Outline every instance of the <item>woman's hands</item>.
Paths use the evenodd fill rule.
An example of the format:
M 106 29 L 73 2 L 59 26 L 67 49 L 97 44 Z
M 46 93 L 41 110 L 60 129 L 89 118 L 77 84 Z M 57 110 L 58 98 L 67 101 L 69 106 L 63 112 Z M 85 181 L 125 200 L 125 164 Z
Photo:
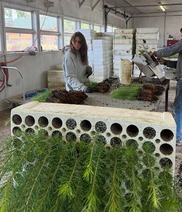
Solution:
M 92 67 L 90 66 L 86 66 L 86 74 L 85 74 L 87 78 L 92 74 Z

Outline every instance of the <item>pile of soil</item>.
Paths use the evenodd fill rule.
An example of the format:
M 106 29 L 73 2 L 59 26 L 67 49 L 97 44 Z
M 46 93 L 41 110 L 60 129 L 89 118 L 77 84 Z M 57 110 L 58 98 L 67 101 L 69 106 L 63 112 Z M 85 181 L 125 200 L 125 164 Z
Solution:
M 77 104 L 84 104 L 84 100 L 88 97 L 84 92 L 80 91 L 69 91 L 69 92 L 65 90 L 53 90 L 51 96 L 47 98 L 46 102 L 60 103 Z M 138 94 L 136 100 L 146 101 L 151 102 L 157 101 L 159 96 L 164 92 L 164 85 L 162 84 L 156 83 L 153 80 L 150 84 L 143 81 L 139 83 L 141 83 L 143 85 Z M 101 82 L 97 83 L 91 83 L 87 85 L 89 88 L 91 92 L 106 93 L 121 87 L 121 84 L 119 78 L 116 78 L 112 77 L 106 79 Z M 132 82 L 136 83 L 136 81 Z
M 53 90 L 51 96 L 47 98 L 46 102 L 59 103 L 77 104 L 83 104 L 85 99 L 88 97 L 84 92 L 80 91 L 69 91 L 69 92 L 65 90 Z
M 158 96 L 162 95 L 162 94 L 164 91 L 164 87 L 161 85 L 149 84 L 145 84 L 147 85 L 143 85 L 141 89 L 140 89 L 138 94 L 137 99 L 143 101 L 147 101 L 151 102 L 156 101 L 158 100 Z
M 105 93 L 117 88 L 120 86 L 121 86 L 119 79 L 120 78 L 116 78 L 112 77 L 110 78 L 108 78 L 106 79 L 101 82 L 97 83 L 92 83 L 91 81 L 91 83 L 87 85 L 92 92 Z

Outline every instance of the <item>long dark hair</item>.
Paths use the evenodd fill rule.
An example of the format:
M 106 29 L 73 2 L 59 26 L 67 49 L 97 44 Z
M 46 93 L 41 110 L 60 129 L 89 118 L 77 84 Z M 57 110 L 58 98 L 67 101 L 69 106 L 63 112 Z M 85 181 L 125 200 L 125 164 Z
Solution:
M 87 54 L 88 48 L 87 43 L 85 38 L 83 34 L 80 32 L 75 32 L 72 36 L 70 40 L 70 46 L 71 50 L 75 55 L 76 53 L 75 47 L 74 49 L 72 42 L 73 43 L 75 41 L 76 37 L 79 37 L 81 44 L 81 49 L 80 47 L 79 51 L 81 55 L 81 60 L 83 63 L 83 64 L 87 65 L 88 63 L 88 52 Z

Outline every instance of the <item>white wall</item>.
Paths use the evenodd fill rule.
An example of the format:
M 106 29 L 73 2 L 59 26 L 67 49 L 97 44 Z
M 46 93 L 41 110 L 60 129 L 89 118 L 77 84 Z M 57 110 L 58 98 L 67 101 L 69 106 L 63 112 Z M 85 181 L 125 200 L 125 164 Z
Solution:
M 132 19 L 132 27 L 135 28 L 140 28 L 145 27 L 147 28 L 154 27 L 159 29 L 159 37 L 158 48 L 161 48 L 167 45 L 167 40 L 169 35 L 171 35 L 175 38 L 173 39 L 181 39 L 181 36 L 180 29 L 182 26 L 182 14 L 178 13 L 172 14 L 174 13 L 170 13 L 170 14 L 162 14 L 154 17 L 154 15 L 150 15 L 143 17 L 136 17 Z
M 4 100 L 9 98 L 18 94 L 22 94 L 23 82 L 24 84 L 25 92 L 42 88 L 46 88 L 47 86 L 47 71 L 53 68 L 57 64 L 63 63 L 62 62 L 62 56 L 61 52 L 47 52 L 45 53 L 42 52 L 38 53 L 34 56 L 26 55 L 24 56 L 20 59 L 12 63 L 8 63 L 7 66 L 14 67 L 18 68 L 21 72 L 23 76 L 23 81 L 17 71 L 13 69 L 9 69 L 9 78 L 8 83 L 13 86 L 7 88 L 7 90 L 4 89 L 0 94 L 0 110 L 3 110 L 7 108 L 12 106 L 12 104 L 9 104 Z M 19 57 L 21 55 L 18 54 L 14 55 L 8 55 L 6 61 L 11 61 Z M 0 57 L 1 62 L 2 61 L 3 57 Z

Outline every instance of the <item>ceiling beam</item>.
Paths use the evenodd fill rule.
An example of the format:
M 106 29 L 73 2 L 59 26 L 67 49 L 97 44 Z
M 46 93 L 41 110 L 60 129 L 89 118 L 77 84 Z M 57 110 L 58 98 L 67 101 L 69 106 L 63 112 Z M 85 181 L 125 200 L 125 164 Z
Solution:
M 79 7 L 81 7 L 86 0 L 82 0 L 80 3 L 80 0 L 79 1 Z
M 92 4 L 92 12 L 94 10 L 97 5 L 101 0 L 97 0 L 93 6 Z
M 150 5 L 128 5 L 117 7 L 118 8 L 124 8 L 135 7 L 133 8 L 142 7 L 155 7 L 160 5 L 158 4 L 152 4 Z M 170 4 L 166 3 L 162 3 L 163 6 L 181 6 L 182 4 L 182 3 L 168 3 Z
M 139 12 L 142 13 L 139 9 L 135 8 L 137 7 L 131 4 L 126 0 L 123 1 L 129 5 L 128 7 L 132 7 L 133 8 Z

